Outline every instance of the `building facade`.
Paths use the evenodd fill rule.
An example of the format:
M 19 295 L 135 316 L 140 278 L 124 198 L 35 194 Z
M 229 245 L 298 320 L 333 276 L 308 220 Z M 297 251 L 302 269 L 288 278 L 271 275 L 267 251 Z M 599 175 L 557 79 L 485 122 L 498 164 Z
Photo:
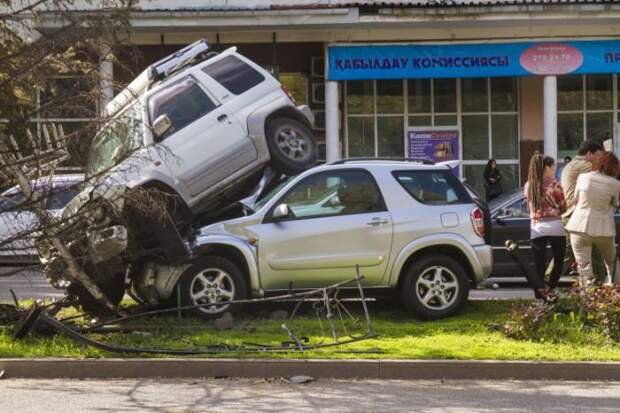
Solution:
M 520 0 L 370 1 L 308 0 L 244 1 L 240 0 L 182 1 L 157 0 L 140 2 L 140 9 L 132 14 L 132 28 L 126 51 L 118 51 L 116 64 L 102 63 L 102 85 L 111 97 L 112 80 L 122 84 L 131 80 L 131 71 L 139 71 L 160 58 L 197 39 L 205 37 L 216 51 L 235 45 L 241 53 L 270 69 L 301 103 L 310 105 L 316 116 L 321 159 L 328 161 L 355 156 L 415 157 L 427 153 L 429 133 L 438 133 L 442 143 L 431 156 L 461 160 L 459 172 L 475 187 L 483 189 L 482 172 L 489 158 L 495 158 L 503 172 L 505 190 L 521 186 L 526 176 L 526 164 L 535 149 L 562 160 L 564 156 L 573 156 L 580 142 L 586 138 L 602 141 L 617 136 L 620 110 L 618 77 L 620 62 L 620 2 L 595 0 Z M 68 125 L 81 120 L 67 117 L 59 119 Z M 40 24 L 52 27 L 56 23 L 51 19 Z M 134 47 L 141 53 L 139 58 L 129 51 Z

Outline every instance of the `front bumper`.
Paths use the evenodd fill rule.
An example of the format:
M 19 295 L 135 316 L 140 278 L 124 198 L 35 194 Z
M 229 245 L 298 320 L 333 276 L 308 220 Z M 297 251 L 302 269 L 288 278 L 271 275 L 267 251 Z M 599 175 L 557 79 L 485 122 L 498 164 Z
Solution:
M 127 229 L 121 225 L 114 225 L 101 230 L 89 231 L 87 235 L 88 239 L 88 245 L 92 258 L 95 263 L 103 262 L 111 259 L 119 255 L 126 250 L 128 243 L 128 238 Z
M 479 265 L 474 270 L 474 276 L 477 285 L 483 282 L 490 276 L 492 270 L 493 262 L 492 246 L 486 245 L 475 246 L 474 250 L 478 258 Z

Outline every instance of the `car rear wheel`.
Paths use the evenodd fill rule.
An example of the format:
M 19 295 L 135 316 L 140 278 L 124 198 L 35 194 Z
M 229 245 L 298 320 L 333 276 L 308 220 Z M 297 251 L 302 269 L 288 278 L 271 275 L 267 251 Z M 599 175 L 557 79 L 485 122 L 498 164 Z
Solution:
M 225 304 L 230 301 L 244 299 L 248 297 L 248 286 L 241 270 L 231 261 L 222 257 L 205 257 L 185 271 L 179 281 L 182 302 L 184 306 L 202 305 L 192 310 L 193 315 L 207 319 L 217 317 L 226 312 L 237 312 L 241 309 L 239 305 Z
M 431 320 L 451 316 L 461 311 L 469 295 L 469 284 L 464 270 L 460 264 L 450 257 L 437 255 L 430 255 L 415 260 L 404 275 L 403 286 L 401 293 L 401 298 L 404 305 L 418 317 L 425 320 Z
M 289 175 L 296 175 L 306 170 L 315 165 L 317 158 L 317 147 L 315 139 L 310 129 L 300 122 L 296 120 L 288 118 L 280 118 L 272 121 L 268 124 L 266 132 L 266 138 L 270 153 L 272 167 L 279 172 Z

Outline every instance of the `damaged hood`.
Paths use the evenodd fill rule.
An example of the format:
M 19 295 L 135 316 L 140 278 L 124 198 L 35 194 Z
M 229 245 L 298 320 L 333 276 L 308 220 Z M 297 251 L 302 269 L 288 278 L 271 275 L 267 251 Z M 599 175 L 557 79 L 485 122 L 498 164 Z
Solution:
M 233 219 L 220 222 L 203 227 L 199 229 L 198 239 L 200 243 L 200 238 L 218 235 L 234 236 L 234 237 L 247 240 L 255 234 L 247 228 L 255 224 L 260 223 L 261 217 L 254 214 L 252 215 Z
M 118 213 L 122 210 L 124 202 L 124 195 L 128 188 L 123 185 L 96 185 L 88 184 L 83 191 L 76 196 L 66 205 L 62 211 L 61 216 L 64 220 L 70 220 L 81 212 L 86 205 L 93 204 L 93 210 L 86 213 L 92 213 L 95 208 L 95 204 L 105 201 L 107 205 L 111 205 L 114 210 Z

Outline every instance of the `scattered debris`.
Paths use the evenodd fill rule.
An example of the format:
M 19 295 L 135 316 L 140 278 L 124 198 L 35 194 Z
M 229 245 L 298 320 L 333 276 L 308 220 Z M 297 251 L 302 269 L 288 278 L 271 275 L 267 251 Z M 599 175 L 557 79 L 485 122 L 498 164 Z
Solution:
M 262 319 L 269 318 L 270 312 L 266 310 L 263 309 L 259 310 L 255 313 L 256 317 Z
M 9 304 L 0 304 L 0 325 L 11 324 L 18 320 L 21 317 L 24 310 L 19 307 L 15 305 Z
M 218 318 L 214 321 L 215 328 L 218 330 L 229 330 L 233 328 L 234 322 L 233 316 L 232 316 L 230 312 L 226 312 L 225 314 Z
M 285 310 L 278 310 L 274 311 L 269 314 L 269 318 L 273 320 L 284 320 L 288 318 L 289 316 L 288 312 Z
M 131 334 L 138 336 L 147 337 L 151 337 L 152 335 L 152 333 L 151 332 L 139 331 L 132 331 Z
M 266 298 L 239 300 L 171 308 L 134 313 L 110 320 L 100 321 L 85 327 L 66 320 L 59 320 L 53 317 L 66 302 L 61 301 L 45 307 L 36 304 L 24 313 L 17 325 L 14 335 L 15 340 L 23 338 L 32 332 L 38 332 L 42 326 L 64 334 L 81 343 L 106 351 L 129 354 L 154 354 L 187 355 L 256 352 L 281 352 L 302 351 L 344 345 L 379 336 L 373 328 L 368 309 L 367 302 L 375 300 L 365 297 L 361 282 L 363 278 L 358 272 L 358 276 L 354 279 L 334 284 L 328 287 Z M 288 338 L 279 345 L 245 342 L 240 345 L 219 344 L 199 347 L 191 344 L 189 348 L 152 348 L 130 347 L 102 342 L 88 336 L 88 334 L 106 332 L 106 327 L 113 326 L 117 327 L 126 322 L 138 318 L 193 310 L 201 306 L 253 304 L 271 302 L 294 303 L 295 306 L 288 321 L 289 325 L 282 323 L 282 328 Z M 292 327 L 294 319 L 303 303 L 310 304 L 316 316 L 321 336 L 312 340 L 308 337 L 297 333 Z M 342 298 L 338 295 L 343 288 L 350 290 L 351 284 L 355 284 L 355 288 L 359 293 L 359 298 Z M 344 305 L 349 303 L 359 303 L 363 310 L 363 318 L 358 318 Z M 218 319 L 222 324 L 235 321 L 229 313 Z M 137 330 L 128 326 L 111 330 L 117 332 L 128 332 Z
M 293 384 L 304 384 L 309 383 L 315 381 L 315 378 L 314 378 L 310 376 L 302 375 L 296 375 L 298 376 L 293 376 L 288 379 L 288 383 Z

